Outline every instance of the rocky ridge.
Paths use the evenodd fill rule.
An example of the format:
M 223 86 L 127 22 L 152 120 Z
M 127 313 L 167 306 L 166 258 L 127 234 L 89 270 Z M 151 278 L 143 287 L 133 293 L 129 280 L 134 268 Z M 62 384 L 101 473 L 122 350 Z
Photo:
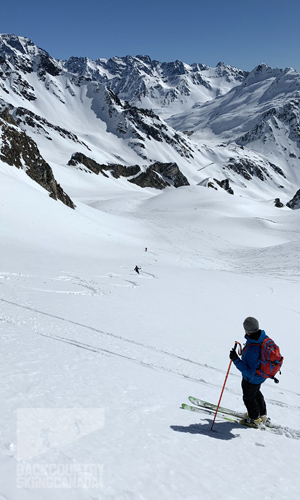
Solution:
M 241 194 L 246 188 L 251 196 L 252 186 L 262 194 L 272 192 L 276 200 L 279 194 L 287 203 L 300 185 L 299 161 L 300 157 L 300 127 L 299 122 L 300 74 L 291 69 L 274 69 L 262 64 L 249 73 L 221 63 L 214 68 L 199 64 L 187 64 L 182 62 L 162 63 L 143 56 L 93 60 L 73 57 L 66 61 L 57 61 L 27 38 L 10 35 L 0 35 L 0 104 L 2 135 L 1 161 L 11 164 L 12 148 L 8 148 L 9 138 L 22 146 L 15 153 L 15 163 L 23 163 L 23 167 L 32 172 L 34 165 L 24 167 L 25 146 L 40 156 L 51 169 L 48 159 L 49 148 L 61 150 L 62 165 L 72 167 L 72 161 L 77 161 L 81 168 L 117 178 L 124 177 L 142 187 L 177 187 L 194 183 Z M 90 160 L 78 161 L 77 154 Z M 43 179 L 43 175 L 38 174 L 32 177 Z M 60 199 L 53 187 L 54 196 Z
M 49 196 L 55 200 L 59 200 L 69 207 L 74 209 L 75 205 L 71 199 L 57 182 L 54 177 L 53 172 L 49 164 L 44 160 L 39 151 L 36 144 L 26 133 L 19 130 L 15 125 L 15 121 L 9 113 L 7 108 L 0 114 L 1 134 L 0 161 L 1 160 L 11 166 L 24 169 L 28 176 L 49 192 Z
M 79 168 L 85 167 L 90 171 L 98 175 L 100 173 L 106 177 L 110 174 L 115 178 L 124 177 L 130 182 L 142 187 L 152 187 L 158 189 L 163 189 L 168 186 L 172 186 L 176 188 L 189 185 L 187 178 L 181 172 L 176 163 L 163 163 L 157 162 L 150 166 L 144 171 L 137 165 L 128 167 L 118 164 L 103 165 L 98 163 L 94 160 L 81 153 L 74 153 L 68 163 L 69 166 L 79 166 Z

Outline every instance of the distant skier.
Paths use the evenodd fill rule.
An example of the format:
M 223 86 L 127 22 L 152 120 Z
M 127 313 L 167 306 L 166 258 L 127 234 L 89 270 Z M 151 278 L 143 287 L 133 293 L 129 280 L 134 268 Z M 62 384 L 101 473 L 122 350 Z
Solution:
M 139 275 L 139 272 L 141 268 L 136 265 L 134 269 Z
M 267 337 L 264 331 L 259 329 L 259 324 L 258 320 L 252 317 L 247 317 L 244 321 L 243 325 L 245 332 L 246 343 L 243 349 L 241 359 L 233 348 L 230 352 L 230 358 L 238 369 L 242 374 L 242 382 L 243 400 L 248 412 L 248 417 L 244 419 L 246 423 L 253 427 L 259 427 L 260 424 L 267 421 L 267 412 L 264 397 L 260 390 L 261 384 L 267 379 L 255 372 L 260 367 L 261 359 L 261 345 L 264 339 Z

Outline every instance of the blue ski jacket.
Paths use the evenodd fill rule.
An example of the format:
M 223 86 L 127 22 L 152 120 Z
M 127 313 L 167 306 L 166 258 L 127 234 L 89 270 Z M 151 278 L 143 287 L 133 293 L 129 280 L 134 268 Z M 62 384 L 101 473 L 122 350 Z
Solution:
M 242 374 L 243 378 L 247 381 L 253 384 L 261 384 L 266 380 L 263 376 L 256 374 L 256 370 L 260 368 L 261 360 L 261 345 L 263 341 L 267 336 L 265 332 L 261 329 L 261 334 L 257 340 L 252 339 L 246 334 L 245 336 L 246 342 L 243 348 L 241 358 L 238 358 L 233 362 L 237 368 Z

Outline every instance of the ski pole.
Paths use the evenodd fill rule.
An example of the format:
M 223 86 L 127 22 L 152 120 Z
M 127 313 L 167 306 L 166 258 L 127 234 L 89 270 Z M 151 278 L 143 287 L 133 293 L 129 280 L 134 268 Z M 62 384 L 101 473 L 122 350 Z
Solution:
M 228 368 L 223 386 L 219 400 L 214 417 L 211 428 L 212 431 L 214 425 L 217 414 L 221 401 L 225 387 L 229 373 L 231 367 L 232 361 L 231 359 Z M 236 350 L 237 346 L 240 343 L 236 341 L 235 340 L 234 350 Z

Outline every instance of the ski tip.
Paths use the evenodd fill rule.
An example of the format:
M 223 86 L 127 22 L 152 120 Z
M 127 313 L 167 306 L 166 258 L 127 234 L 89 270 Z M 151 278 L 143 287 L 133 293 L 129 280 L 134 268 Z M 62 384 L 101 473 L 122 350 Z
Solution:
M 189 409 L 190 407 L 188 404 L 184 403 L 182 403 L 180 407 L 182 409 Z

